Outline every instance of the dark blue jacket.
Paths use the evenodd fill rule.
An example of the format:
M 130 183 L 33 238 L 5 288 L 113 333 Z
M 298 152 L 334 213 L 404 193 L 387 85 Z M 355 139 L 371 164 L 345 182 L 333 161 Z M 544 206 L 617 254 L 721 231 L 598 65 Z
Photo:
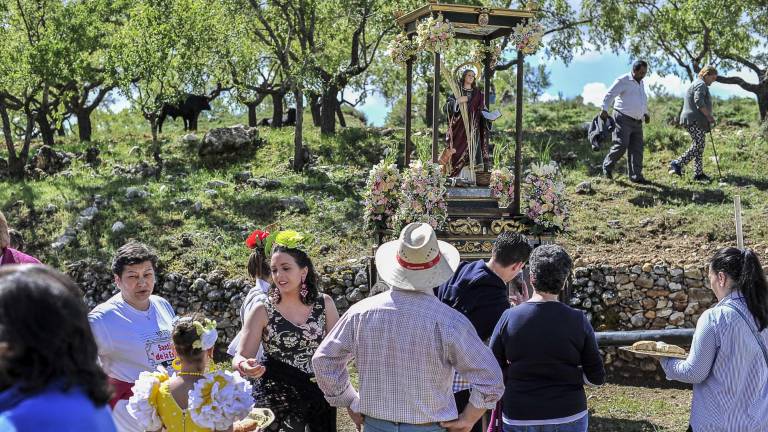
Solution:
M 605 120 L 602 120 L 598 114 L 590 123 L 588 129 L 587 137 L 594 151 L 596 151 L 600 149 L 602 143 L 609 142 L 612 138 L 612 134 L 616 127 L 614 118 L 610 116 Z
M 472 262 L 461 262 L 452 278 L 436 289 L 436 296 L 444 303 L 465 315 L 474 326 L 480 338 L 485 341 L 490 337 L 496 324 L 501 316 L 510 306 L 507 287 L 500 277 L 488 268 L 483 259 Z

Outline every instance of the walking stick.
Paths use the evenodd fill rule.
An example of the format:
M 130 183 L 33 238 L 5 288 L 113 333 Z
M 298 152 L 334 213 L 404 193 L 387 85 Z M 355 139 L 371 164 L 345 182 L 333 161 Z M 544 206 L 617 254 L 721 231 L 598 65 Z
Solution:
M 719 158 L 716 151 L 715 144 L 713 136 L 711 129 L 709 132 L 713 150 L 715 157 L 716 164 L 720 181 L 722 181 L 722 176 L 721 171 L 719 165 Z

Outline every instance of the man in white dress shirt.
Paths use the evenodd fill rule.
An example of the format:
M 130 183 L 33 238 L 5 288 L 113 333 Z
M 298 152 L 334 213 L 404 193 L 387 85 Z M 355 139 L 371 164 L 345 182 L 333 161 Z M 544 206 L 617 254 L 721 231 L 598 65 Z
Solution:
M 644 147 L 643 134 L 643 119 L 647 124 L 650 120 L 647 104 L 647 98 L 642 80 L 647 74 L 648 66 L 645 61 L 639 60 L 633 64 L 631 73 L 619 77 L 612 85 L 604 98 L 600 115 L 603 120 L 607 119 L 609 115 L 608 110 L 613 106 L 616 126 L 613 137 L 613 144 L 604 161 L 602 167 L 604 176 L 609 179 L 613 179 L 613 169 L 618 160 L 627 152 L 627 164 L 630 181 L 640 184 L 645 184 L 649 182 L 642 176 L 643 152 Z

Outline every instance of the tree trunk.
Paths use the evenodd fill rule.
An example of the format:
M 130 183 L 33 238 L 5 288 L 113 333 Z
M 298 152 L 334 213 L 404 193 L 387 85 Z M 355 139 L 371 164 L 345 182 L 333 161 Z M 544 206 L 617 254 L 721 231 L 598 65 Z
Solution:
M 320 99 L 319 95 L 315 94 L 311 94 L 309 100 L 313 122 L 314 127 L 320 127 L 321 123 L 321 108 Z
M 57 135 L 60 137 L 64 137 L 66 136 L 65 125 L 64 127 L 64 122 L 63 120 L 57 129 Z
M 284 93 L 272 93 L 273 113 L 271 127 L 274 128 L 282 127 L 283 111 Z
M 35 121 L 35 115 L 28 111 L 26 112 L 27 122 L 25 130 L 23 145 L 21 151 L 17 154 L 12 150 L 13 143 L 9 149 L 9 174 L 13 179 L 22 180 L 25 175 L 25 166 L 28 160 L 29 152 Z
M 0 98 L 0 120 L 2 123 L 2 127 L 4 139 L 9 152 L 9 154 L 14 152 L 13 145 L 13 138 L 10 119 L 5 105 Z
M 36 116 L 36 122 L 38 125 L 41 137 L 44 145 L 50 146 L 54 146 L 54 129 L 48 119 L 47 112 L 48 111 L 40 109 Z
M 426 126 L 431 129 L 432 125 L 433 101 L 433 86 L 431 82 L 427 82 L 426 93 L 426 102 L 425 115 L 424 117 Z
M 78 127 L 78 134 L 80 142 L 90 142 L 92 135 L 92 125 L 90 117 L 91 111 L 89 110 L 82 110 L 76 112 L 77 123 Z
M 336 107 L 336 113 L 341 127 L 346 127 L 347 125 L 341 108 L 341 104 L 337 102 Z
M 257 119 L 257 111 L 256 109 L 258 105 L 255 101 L 250 103 L 245 103 L 248 108 L 248 121 L 249 127 L 256 127 L 258 122 Z
M 0 118 L 2 122 L 2 126 L 4 139 L 8 152 L 9 157 L 8 164 L 8 172 L 11 177 L 17 179 L 22 179 L 24 175 L 24 165 L 25 159 L 17 157 L 14 145 L 11 127 L 10 118 L 8 114 L 6 106 L 0 100 Z
M 301 89 L 295 89 L 294 94 L 296 102 L 296 121 L 294 135 L 294 162 L 293 167 L 294 171 L 299 172 L 303 169 L 304 164 L 303 155 L 303 143 L 302 139 L 303 127 L 303 95 Z
M 145 114 L 145 117 L 150 123 L 152 138 L 152 146 L 153 158 L 156 163 L 157 168 L 156 173 L 156 178 L 159 179 L 160 178 L 163 165 L 163 161 L 161 157 L 161 152 L 160 143 L 158 139 L 158 126 L 157 122 L 158 118 L 157 114 L 153 112 L 149 114 Z
M 339 91 L 338 87 L 331 85 L 326 90 L 322 96 L 321 101 L 321 124 L 320 126 L 322 134 L 335 134 L 336 116 L 336 110 L 338 103 L 337 97 Z
M 761 87 L 761 92 L 756 95 L 758 101 L 760 117 L 761 122 L 765 122 L 768 121 L 768 82 L 765 82 Z

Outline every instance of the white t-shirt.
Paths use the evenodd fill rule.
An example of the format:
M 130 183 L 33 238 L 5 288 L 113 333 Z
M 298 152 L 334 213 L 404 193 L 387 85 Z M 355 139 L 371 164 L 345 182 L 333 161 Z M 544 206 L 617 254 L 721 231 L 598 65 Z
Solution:
M 146 311 L 140 311 L 130 306 L 118 293 L 89 312 L 88 318 L 98 347 L 99 360 L 103 369 L 108 376 L 124 382 L 134 382 L 142 371 L 152 371 L 161 365 L 169 369 L 175 356 L 171 337 L 175 313 L 167 300 L 155 295 L 150 296 L 150 308 Z M 119 402 L 113 411 L 113 417 L 119 432 L 142 431 L 125 409 L 126 403 Z
M 242 304 L 240 311 L 241 326 L 244 326 L 246 319 L 249 314 L 258 303 L 265 303 L 268 299 L 267 295 L 270 287 L 269 283 L 261 279 L 257 279 L 257 285 L 251 288 Z M 227 350 L 228 354 L 234 357 L 237 353 L 237 349 L 242 333 L 242 328 L 241 331 L 234 337 Z M 261 345 L 256 357 L 257 359 L 261 357 L 263 351 Z

